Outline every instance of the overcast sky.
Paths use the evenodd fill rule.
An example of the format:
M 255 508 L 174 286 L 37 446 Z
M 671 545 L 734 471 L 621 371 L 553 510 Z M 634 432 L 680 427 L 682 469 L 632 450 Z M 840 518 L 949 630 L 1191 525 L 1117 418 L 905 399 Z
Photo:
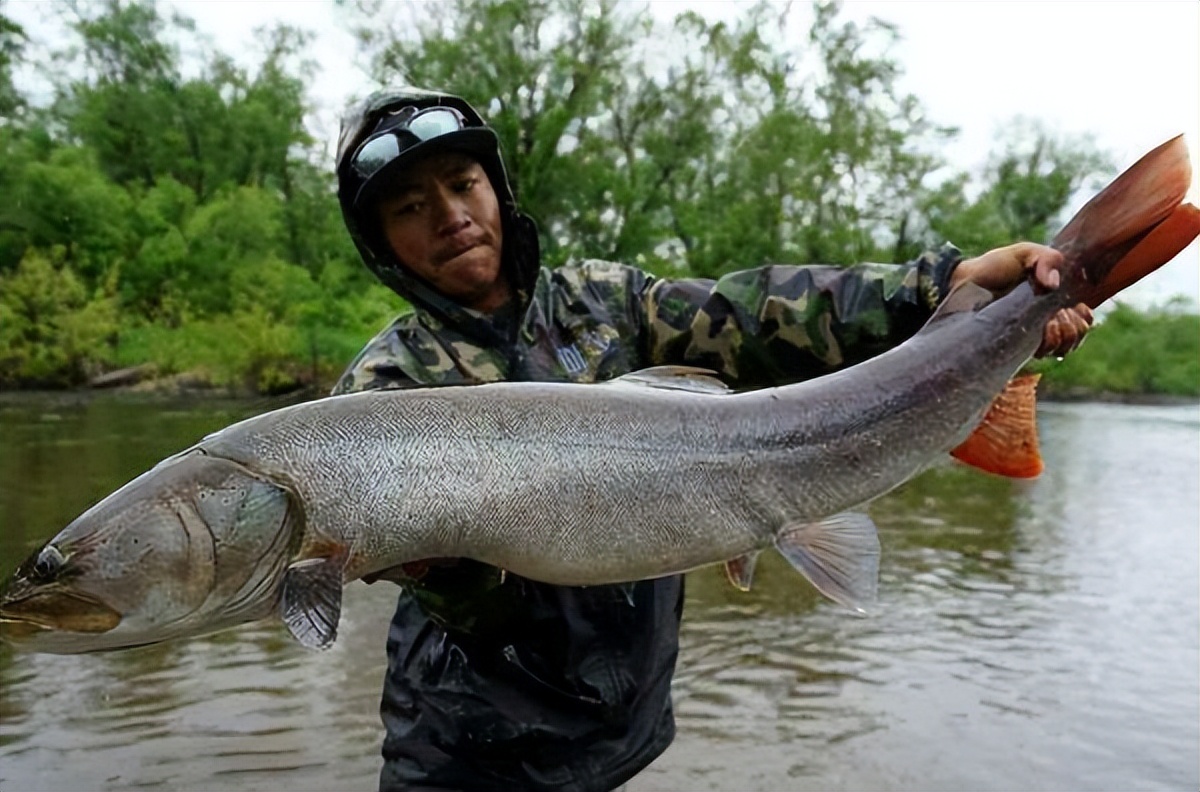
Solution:
M 956 166 L 978 167 L 997 146 L 994 136 L 998 125 L 1020 114 L 1040 119 L 1056 132 L 1073 135 L 1089 134 L 1123 169 L 1156 144 L 1184 132 L 1200 174 L 1200 1 L 1187 0 L 852 0 L 844 4 L 843 17 L 859 21 L 875 15 L 897 25 L 903 39 L 892 52 L 906 71 L 901 86 L 921 99 L 934 122 L 960 127 L 960 137 L 946 152 Z M 221 50 L 235 54 L 255 51 L 253 28 L 279 19 L 317 32 L 310 54 L 320 69 L 312 94 L 323 106 L 315 132 L 331 145 L 336 132 L 336 112 L 351 94 L 362 94 L 373 87 L 355 64 L 355 43 L 344 28 L 344 11 L 328 0 L 171 0 L 167 2 L 195 19 Z M 1179 292 L 1200 300 L 1200 248 L 1195 243 L 1175 261 L 1138 286 L 1132 296 L 1136 302 L 1159 301 Z M 725 0 L 652 0 L 650 9 L 665 20 L 687 9 L 728 20 L 750 4 Z M 790 18 L 794 38 L 801 43 L 811 17 L 809 3 L 793 2 Z M 37 18 L 42 0 L 10 0 L 8 13 L 27 24 Z M 1195 175 L 1190 200 L 1200 198 Z

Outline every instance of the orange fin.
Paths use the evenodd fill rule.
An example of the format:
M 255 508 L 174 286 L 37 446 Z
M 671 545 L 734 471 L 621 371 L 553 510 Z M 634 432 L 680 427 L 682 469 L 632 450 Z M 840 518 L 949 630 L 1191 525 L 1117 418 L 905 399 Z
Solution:
M 1191 243 L 1200 233 L 1200 209 L 1191 204 L 1185 203 L 1175 208 L 1171 214 L 1152 228 L 1115 264 L 1103 281 L 1082 295 L 1082 300 L 1093 308 L 1169 261 Z
M 754 551 L 725 562 L 724 567 L 726 576 L 731 585 L 743 592 L 750 592 L 755 565 L 759 552 Z
M 1095 306 L 1119 290 L 1109 279 L 1112 269 L 1158 225 L 1172 215 L 1183 201 L 1191 182 L 1191 168 L 1186 145 L 1180 135 L 1150 151 L 1088 202 L 1055 237 L 1049 245 L 1064 255 L 1063 282 L 1064 294 L 1073 300 Z M 1132 267 L 1125 267 L 1120 282 L 1131 283 L 1166 262 L 1150 256 L 1140 257 L 1143 269 L 1131 278 Z
M 1183 200 L 1190 186 L 1191 171 L 1186 144 L 1180 134 L 1146 154 L 1089 201 L 1054 238 L 1050 245 L 1066 254 L 1073 251 L 1086 262 L 1135 238 L 1168 216 Z M 1090 273 L 1092 283 L 1101 281 L 1106 273 Z
M 996 398 L 981 423 L 963 443 L 951 451 L 951 455 L 967 464 L 993 474 L 1014 478 L 1034 478 L 1042 472 L 1044 465 L 1039 453 L 1036 422 L 1036 384 L 1040 375 L 1029 375 L 1014 378 Z

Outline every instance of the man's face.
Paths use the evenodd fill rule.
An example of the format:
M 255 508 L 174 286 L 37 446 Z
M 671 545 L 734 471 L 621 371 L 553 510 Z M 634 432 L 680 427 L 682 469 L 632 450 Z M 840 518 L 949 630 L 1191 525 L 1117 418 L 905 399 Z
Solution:
M 419 159 L 390 186 L 377 207 L 384 235 L 396 257 L 408 270 L 428 283 L 442 294 L 469 308 L 490 313 L 509 299 L 509 286 L 501 271 L 502 228 L 497 197 L 484 170 L 472 157 L 458 152 L 438 152 Z

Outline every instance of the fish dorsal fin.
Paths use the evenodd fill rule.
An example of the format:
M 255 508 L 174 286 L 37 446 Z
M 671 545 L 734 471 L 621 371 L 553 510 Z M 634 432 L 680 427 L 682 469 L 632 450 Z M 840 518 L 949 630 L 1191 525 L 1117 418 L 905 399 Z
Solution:
M 929 321 L 931 325 L 953 314 L 974 312 L 984 307 L 994 300 L 994 295 L 988 290 L 970 281 L 965 281 L 954 288 L 950 292 L 938 307 Z
M 696 367 L 671 365 L 653 367 L 632 372 L 610 381 L 616 384 L 713 394 L 727 394 L 731 392 L 730 388 L 718 378 L 717 373 L 708 369 Z
M 342 598 L 342 564 L 340 558 L 327 557 L 306 559 L 292 564 L 285 573 L 278 613 L 291 634 L 304 646 L 314 649 L 324 649 L 331 645 L 336 638 Z

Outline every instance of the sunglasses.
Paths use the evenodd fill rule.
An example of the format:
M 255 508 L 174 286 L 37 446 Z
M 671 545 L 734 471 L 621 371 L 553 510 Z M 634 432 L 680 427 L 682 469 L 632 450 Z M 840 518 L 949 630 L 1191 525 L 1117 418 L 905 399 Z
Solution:
M 454 108 L 439 106 L 420 110 L 398 124 L 365 140 L 351 157 L 351 166 L 357 175 L 364 179 L 368 179 L 407 150 L 420 143 L 445 134 L 466 128 L 466 118 Z

